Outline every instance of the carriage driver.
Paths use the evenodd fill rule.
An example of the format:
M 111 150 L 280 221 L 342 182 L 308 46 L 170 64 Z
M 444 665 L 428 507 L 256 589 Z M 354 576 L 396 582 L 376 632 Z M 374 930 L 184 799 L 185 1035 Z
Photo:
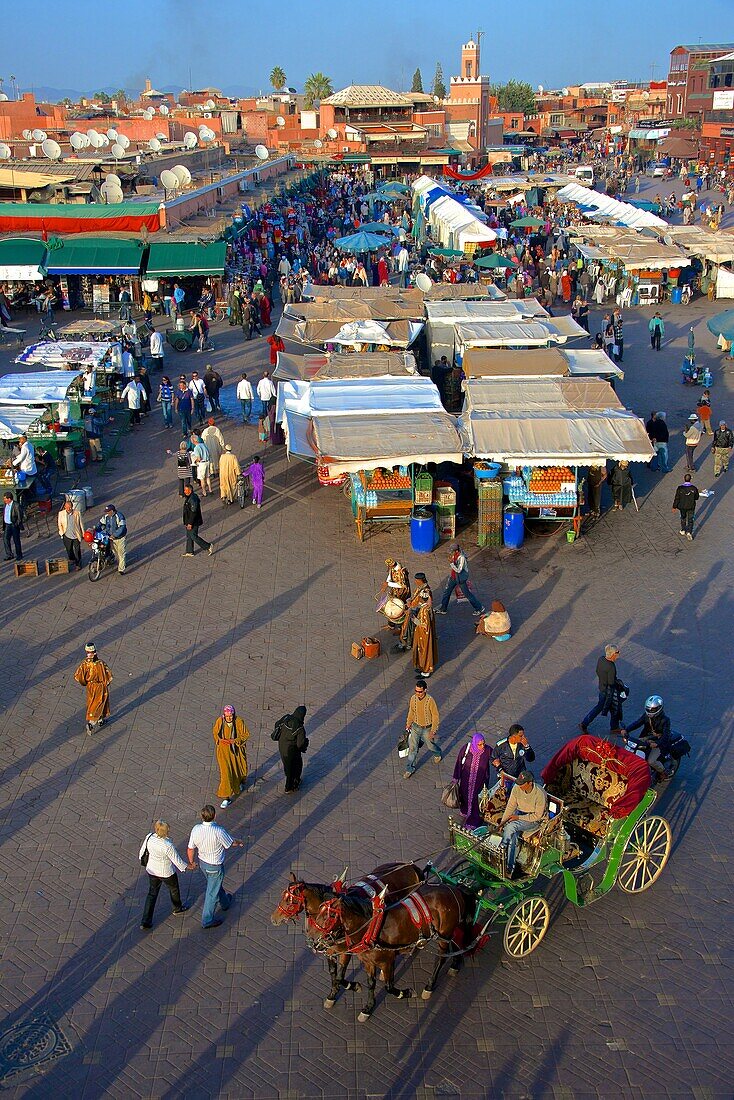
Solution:
M 523 832 L 535 832 L 546 814 L 547 798 L 545 791 L 535 783 L 533 773 L 524 769 L 517 777 L 509 796 L 506 808 L 500 822 L 502 829 L 502 844 L 506 850 L 506 865 L 508 878 L 512 876 L 516 859 L 518 839 Z

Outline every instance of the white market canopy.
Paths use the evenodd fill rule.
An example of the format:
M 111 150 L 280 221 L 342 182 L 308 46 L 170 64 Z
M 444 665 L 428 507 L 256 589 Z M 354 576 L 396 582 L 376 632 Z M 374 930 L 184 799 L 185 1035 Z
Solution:
M 295 321 L 292 335 L 288 332 L 282 318 L 277 334 L 311 346 L 318 346 L 331 343 L 349 346 L 355 346 L 363 344 L 402 348 L 407 348 L 413 343 L 423 328 L 423 322 L 418 322 L 402 320 L 385 322 L 371 321 L 357 321 L 344 323 L 324 321 Z
M 608 383 L 598 380 L 587 382 L 549 378 L 530 380 L 467 379 L 464 384 L 465 404 L 460 420 L 468 453 L 476 458 L 491 459 L 514 465 L 540 466 L 562 464 L 575 466 L 598 465 L 607 460 L 649 461 L 653 453 L 643 422 L 622 406 Z
M 438 391 L 429 379 L 418 376 L 410 379 L 392 378 L 358 379 L 307 383 L 296 381 L 280 383 L 276 416 L 284 425 L 289 453 L 302 458 L 327 462 L 332 474 L 414 463 L 462 461 L 462 440 L 454 418 L 443 409 Z
M 624 371 L 602 351 L 591 349 L 572 350 L 556 348 L 532 348 L 528 350 L 484 348 L 467 348 L 462 359 L 462 369 L 468 378 L 486 377 L 495 379 L 561 377 L 609 377 L 624 378 Z
M 28 432 L 39 420 L 42 414 L 37 409 L 33 409 L 23 406 L 12 405 L 8 406 L 0 405 L 0 439 L 7 441 L 17 439 L 20 435 Z
M 29 345 L 16 357 L 15 362 L 22 365 L 44 368 L 48 370 L 73 369 L 82 371 L 89 366 L 101 370 L 108 356 L 121 364 L 121 346 L 118 342 L 90 341 L 50 341 Z
M 418 374 L 414 356 L 411 351 L 389 352 L 311 353 L 300 355 L 280 350 L 277 356 L 277 364 L 272 375 L 275 380 L 283 381 L 296 379 L 321 381 L 348 378 L 362 378 L 388 376 L 404 377 Z
M 560 189 L 556 196 L 559 202 L 573 202 L 586 212 L 599 213 L 622 225 L 634 228 L 650 227 L 667 228 L 667 222 L 648 211 L 636 207 L 629 203 L 621 202 L 577 183 L 572 183 Z
M 525 299 L 508 299 L 504 301 L 425 301 L 424 306 L 428 322 L 438 322 L 450 324 L 466 321 L 514 321 L 535 318 L 548 318 L 548 313 L 535 297 Z
M 570 317 L 559 316 L 540 321 L 514 322 L 465 322 L 456 324 L 456 346 L 463 349 L 469 347 L 540 347 L 555 343 L 565 343 L 568 338 L 588 337 L 588 333 Z
M 70 388 L 81 378 L 81 372 L 63 370 L 24 374 L 13 374 L 0 377 L 0 405 L 26 405 L 42 406 L 67 400 Z

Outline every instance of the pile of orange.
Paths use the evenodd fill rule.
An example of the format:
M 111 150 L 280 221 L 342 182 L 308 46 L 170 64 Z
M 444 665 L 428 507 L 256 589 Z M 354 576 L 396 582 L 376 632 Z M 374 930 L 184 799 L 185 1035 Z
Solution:
M 403 489 L 410 488 L 411 484 L 410 477 L 402 475 L 395 471 L 390 472 L 386 471 L 376 470 L 367 486 L 369 490 Z
M 562 484 L 574 481 L 574 473 L 567 467 L 550 467 L 548 468 L 537 468 L 532 471 L 528 487 L 531 492 L 542 494 L 560 494 Z

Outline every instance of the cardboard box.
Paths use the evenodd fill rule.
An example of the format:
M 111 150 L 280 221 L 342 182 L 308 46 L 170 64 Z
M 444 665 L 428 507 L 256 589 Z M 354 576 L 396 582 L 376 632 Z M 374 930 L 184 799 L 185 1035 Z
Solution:
M 363 646 L 359 643 L 356 642 L 351 644 L 351 656 L 357 660 L 364 658 L 364 650 Z

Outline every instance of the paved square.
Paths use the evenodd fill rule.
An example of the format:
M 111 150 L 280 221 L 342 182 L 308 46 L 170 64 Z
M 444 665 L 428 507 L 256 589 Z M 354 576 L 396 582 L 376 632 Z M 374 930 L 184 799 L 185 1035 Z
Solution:
M 694 322 L 699 358 L 714 368 L 713 416 L 733 415 L 731 376 L 703 323 L 721 304 L 668 309 L 663 351 L 650 351 L 645 311 L 627 313 L 622 401 L 646 418 L 653 407 L 667 412 L 675 471 L 666 476 L 635 469 L 641 510 L 607 515 L 575 546 L 558 537 L 529 540 L 520 552 L 477 549 L 467 537 L 475 586 L 483 599 L 502 598 L 513 616 L 514 638 L 500 648 L 475 637 L 469 609 L 455 606 L 439 623 L 440 666 L 430 687 L 440 706 L 446 762 L 437 769 L 424 753 L 414 779 L 405 784 L 396 749 L 413 680 L 407 658 L 386 654 L 373 662 L 351 660 L 350 642 L 378 629 L 373 600 L 390 553 L 426 571 L 435 590 L 446 576 L 445 552 L 418 559 L 401 528 L 357 542 L 348 503 L 338 490 L 318 487 L 313 469 L 266 447 L 266 490 L 263 511 L 222 507 L 217 496 L 203 500 L 204 536 L 216 543 L 216 556 L 182 559 L 183 535 L 171 448 L 179 438 L 153 414 L 101 476 L 92 475 L 97 514 L 112 499 L 129 517 L 129 571 L 90 585 L 85 575 L 16 580 L 5 566 L 0 583 L 4 655 L 0 691 L 3 756 L 1 921 L 5 1045 L 11 1028 L 44 1020 L 59 1030 L 71 1052 L 42 1063 L 42 1049 L 0 1045 L 0 1069 L 8 1094 L 27 1097 L 126 1098 L 484 1097 L 730 1097 L 733 1083 L 727 1045 L 734 1025 L 731 1000 L 732 794 L 732 473 L 714 482 L 708 441 L 699 448 L 697 484 L 716 492 L 700 509 L 695 543 L 681 541 L 670 505 L 682 466 L 681 430 L 699 392 L 678 384 L 687 326 Z M 306 952 L 301 928 L 271 928 L 269 918 L 292 867 L 313 881 L 331 881 L 347 863 L 353 877 L 386 859 L 431 857 L 446 845 L 446 819 L 438 798 L 463 739 L 476 728 L 496 736 L 522 720 L 542 766 L 558 745 L 572 736 L 595 691 L 594 666 L 600 647 L 613 638 L 622 644 L 621 674 L 631 686 L 630 717 L 654 689 L 695 749 L 659 803 L 674 832 L 674 851 L 652 891 L 632 898 L 616 890 L 590 909 L 573 909 L 551 888 L 553 923 L 544 943 L 526 962 L 508 962 L 497 938 L 454 979 L 444 978 L 431 1002 L 379 1000 L 369 1024 L 356 1023 L 363 996 L 346 992 L 329 1014 L 321 1006 L 328 985 L 321 960 Z M 220 929 L 201 931 L 202 874 L 181 876 L 189 914 L 173 918 L 163 891 L 150 934 L 138 930 L 146 886 L 136 852 L 152 818 L 165 817 L 179 850 L 217 782 L 210 726 L 224 702 L 232 702 L 252 730 L 247 749 L 254 786 L 218 817 L 246 845 L 227 860 L 227 883 L 236 898 Z M 113 671 L 113 721 L 93 738 L 83 734 L 83 693 L 71 677 L 90 638 Z M 270 733 L 277 716 L 306 704 L 308 750 L 302 791 L 287 798 Z M 251 377 L 268 363 L 263 339 L 247 345 L 224 323 L 215 326 L 212 361 L 231 384 L 245 368 Z M 242 459 L 259 451 L 255 429 L 226 421 L 223 432 Z M 399 984 L 421 988 L 431 966 L 430 951 L 399 968 Z M 168 351 L 168 373 L 202 366 L 207 357 Z M 59 540 L 31 537 L 25 554 L 40 559 L 59 553 Z M 21 1076 L 8 1073 L 22 1056 L 31 1061 Z

